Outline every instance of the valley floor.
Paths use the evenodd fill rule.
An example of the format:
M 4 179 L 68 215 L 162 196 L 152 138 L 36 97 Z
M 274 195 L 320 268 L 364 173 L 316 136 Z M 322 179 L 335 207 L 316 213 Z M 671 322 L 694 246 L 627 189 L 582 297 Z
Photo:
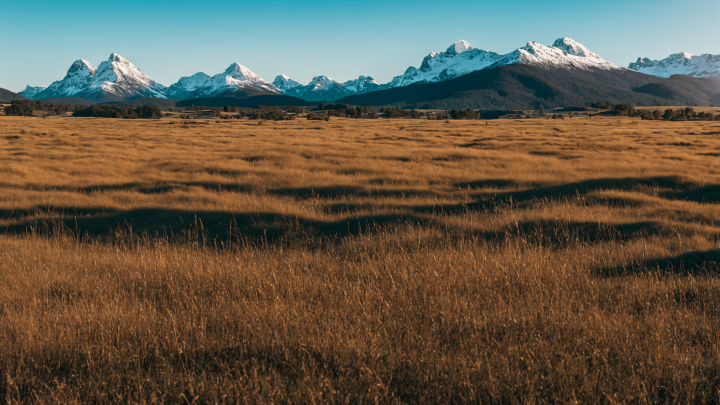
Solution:
M 126 120 L 0 117 L 0 352 L 0 396 L 9 402 L 46 403 L 106 402 L 211 403 L 332 403 L 571 402 L 635 403 L 656 402 L 713 403 L 720 401 L 720 209 L 720 123 L 643 121 L 626 118 L 593 118 L 479 121 L 354 120 L 259 122 L 243 120 Z

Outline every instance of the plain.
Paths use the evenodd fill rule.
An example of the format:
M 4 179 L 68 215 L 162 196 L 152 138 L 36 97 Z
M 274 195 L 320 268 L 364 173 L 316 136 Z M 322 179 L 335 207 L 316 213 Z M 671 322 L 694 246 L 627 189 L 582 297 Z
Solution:
M 716 277 L 720 260 L 720 125 L 716 122 L 670 122 L 617 118 L 591 118 L 476 121 L 354 120 L 258 122 L 243 120 L 129 120 L 0 117 L 0 344 L 1 396 L 9 402 L 307 403 L 572 403 L 720 402 L 720 283 Z

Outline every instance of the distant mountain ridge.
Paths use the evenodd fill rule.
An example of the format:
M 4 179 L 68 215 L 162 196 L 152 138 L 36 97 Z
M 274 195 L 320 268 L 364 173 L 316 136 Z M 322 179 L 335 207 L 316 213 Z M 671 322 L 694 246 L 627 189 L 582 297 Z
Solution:
M 346 104 L 366 106 L 372 105 L 422 109 L 444 109 L 459 108 L 519 110 L 581 105 L 586 106 L 599 100 L 615 104 L 625 103 L 639 105 L 708 105 L 713 97 L 720 92 L 720 81 L 711 79 L 680 76 L 665 79 L 639 73 L 629 69 L 618 70 L 551 67 L 523 64 L 514 64 L 485 69 L 445 81 L 417 84 L 346 97 L 337 101 Z
M 213 97 L 220 97 L 230 95 L 237 95 L 239 92 L 250 96 L 262 94 L 281 94 L 271 83 L 264 80 L 244 66 L 237 63 L 233 63 L 223 72 L 211 77 L 197 87 L 188 98 Z
M 283 94 L 300 98 L 309 101 L 324 101 L 331 102 L 344 97 L 352 95 L 361 94 L 386 88 L 386 86 L 382 85 L 371 77 L 367 76 L 361 76 L 357 79 L 348 81 L 343 83 L 338 82 L 326 76 L 317 76 L 313 78 L 309 84 L 304 86 L 284 75 L 278 75 L 273 82 L 273 83 Z
M 181 77 L 180 80 L 167 88 L 166 95 L 169 99 L 180 100 L 190 98 L 194 92 L 208 80 L 210 76 L 202 72 L 200 72 L 188 77 Z
M 637 62 L 629 64 L 629 68 L 639 72 L 659 77 L 666 78 L 677 75 L 706 78 L 720 76 L 720 55 L 705 54 L 698 56 L 686 52 L 673 54 L 662 60 L 654 60 L 644 57 L 638 58 Z

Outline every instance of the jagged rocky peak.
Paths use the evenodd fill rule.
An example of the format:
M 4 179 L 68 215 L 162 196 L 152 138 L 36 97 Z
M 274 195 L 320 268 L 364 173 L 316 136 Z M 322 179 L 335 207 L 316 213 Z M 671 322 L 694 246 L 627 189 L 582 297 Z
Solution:
M 111 54 L 108 60 L 112 62 L 117 62 L 125 64 L 129 64 L 130 63 L 129 61 L 118 54 L 116 53 L 111 53 Z
M 79 59 L 74 62 L 70 67 L 67 72 L 67 77 L 74 76 L 93 76 L 96 72 L 98 70 L 87 61 L 83 59 Z
M 317 76 L 312 79 L 309 85 L 310 86 L 317 89 L 320 88 L 324 88 L 328 86 L 338 85 L 339 86 L 340 84 L 327 76 L 321 75 L 322 76 Z

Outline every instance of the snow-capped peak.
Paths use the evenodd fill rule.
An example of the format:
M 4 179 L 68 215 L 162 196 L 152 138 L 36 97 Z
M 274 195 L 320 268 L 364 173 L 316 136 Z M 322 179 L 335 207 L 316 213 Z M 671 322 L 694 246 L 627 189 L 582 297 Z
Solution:
M 475 47 L 466 41 L 462 40 L 455 43 L 448 48 L 447 52 L 453 52 L 459 54 L 476 49 Z
M 687 60 L 692 60 L 696 55 L 687 52 L 683 52 L 679 54 L 682 57 Z
M 118 54 L 116 53 L 111 53 L 110 57 L 109 57 L 108 61 L 113 62 L 117 62 L 125 64 L 129 64 L 130 63 L 129 61 Z
M 259 81 L 263 81 L 260 77 L 246 67 L 235 62 L 226 69 L 224 73 L 233 78 L 238 80 Z

